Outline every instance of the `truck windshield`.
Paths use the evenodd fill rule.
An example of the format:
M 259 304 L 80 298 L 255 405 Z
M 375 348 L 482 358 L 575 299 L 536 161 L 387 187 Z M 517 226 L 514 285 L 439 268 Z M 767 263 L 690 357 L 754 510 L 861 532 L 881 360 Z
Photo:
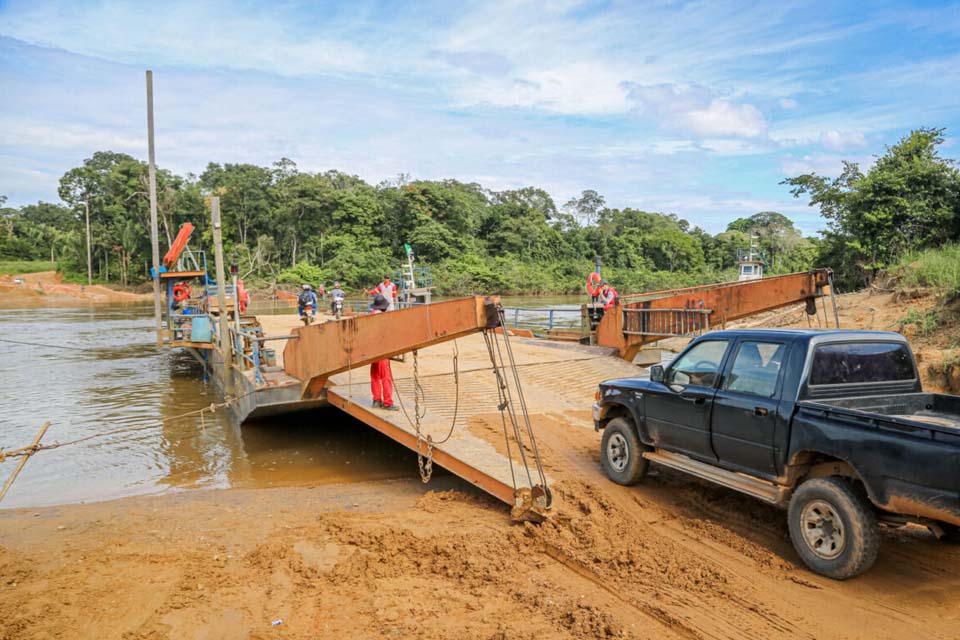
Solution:
M 826 385 L 886 382 L 909 380 L 916 378 L 912 359 L 906 346 L 898 343 L 879 342 L 877 343 L 848 343 L 828 344 L 817 346 L 814 353 L 809 382 L 810 385 Z

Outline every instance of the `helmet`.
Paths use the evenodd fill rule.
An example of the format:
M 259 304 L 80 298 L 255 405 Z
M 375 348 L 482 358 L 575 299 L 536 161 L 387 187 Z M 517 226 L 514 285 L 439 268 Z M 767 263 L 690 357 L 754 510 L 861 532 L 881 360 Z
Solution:
M 306 291 L 311 289 L 311 285 L 307 284 L 303 284 L 302 287 L 302 289 Z
M 375 310 L 386 311 L 389 307 L 389 303 L 385 297 L 381 294 L 377 294 L 373 299 L 372 308 Z
M 601 281 L 600 285 L 603 286 L 609 286 L 609 282 L 605 279 Z

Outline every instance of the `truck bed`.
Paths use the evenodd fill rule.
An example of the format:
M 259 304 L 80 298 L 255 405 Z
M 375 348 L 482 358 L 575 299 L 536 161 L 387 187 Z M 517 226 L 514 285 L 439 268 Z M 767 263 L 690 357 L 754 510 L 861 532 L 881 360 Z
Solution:
M 919 429 L 926 429 L 960 438 L 960 396 L 930 393 L 909 393 L 878 396 L 864 396 L 804 401 L 800 403 L 801 407 L 816 411 L 827 411 L 838 417 L 842 416 L 859 421 L 876 421 L 877 425 L 904 430 Z

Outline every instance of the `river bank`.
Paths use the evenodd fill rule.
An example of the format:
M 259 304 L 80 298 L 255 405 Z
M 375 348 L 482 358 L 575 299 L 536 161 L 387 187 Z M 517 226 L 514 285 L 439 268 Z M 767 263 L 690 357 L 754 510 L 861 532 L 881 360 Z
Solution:
M 86 306 L 90 305 L 147 303 L 153 300 L 152 294 L 113 289 L 102 285 L 89 285 L 64 283 L 62 274 L 55 271 L 42 271 L 32 273 L 12 275 L 0 275 L 0 309 Z

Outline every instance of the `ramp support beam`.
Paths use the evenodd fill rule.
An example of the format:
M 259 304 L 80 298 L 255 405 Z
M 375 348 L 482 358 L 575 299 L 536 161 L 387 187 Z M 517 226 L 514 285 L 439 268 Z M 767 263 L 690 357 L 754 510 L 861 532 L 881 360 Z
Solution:
M 493 329 L 499 325 L 498 313 L 499 297 L 473 297 L 419 306 L 380 314 L 347 317 L 338 321 L 297 328 L 298 339 L 288 341 L 284 351 L 284 370 L 290 375 L 302 381 L 302 395 L 305 400 L 321 397 L 327 380 L 332 375 L 397 355 L 451 340 L 487 329 Z

